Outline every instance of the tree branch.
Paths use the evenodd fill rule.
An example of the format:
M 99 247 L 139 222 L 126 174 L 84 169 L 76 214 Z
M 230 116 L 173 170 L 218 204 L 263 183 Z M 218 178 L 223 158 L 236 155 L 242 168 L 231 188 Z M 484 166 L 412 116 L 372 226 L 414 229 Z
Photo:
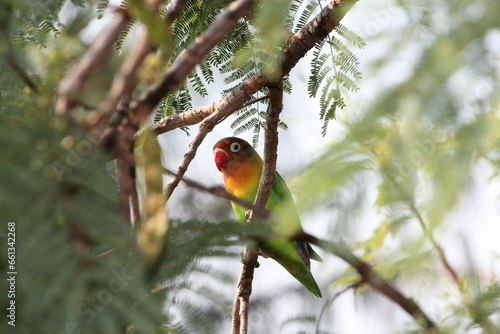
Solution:
M 331 0 L 321 11 L 321 12 L 296 33 L 289 37 L 283 53 L 282 72 L 282 76 L 286 75 L 311 48 L 319 41 L 327 37 L 330 32 L 338 25 L 345 15 L 359 0 Z
M 320 38 L 335 28 L 347 11 L 357 0 L 347 0 L 343 3 L 348 4 L 346 10 L 333 10 L 341 5 L 340 1 L 334 0 L 329 3 L 317 16 L 300 31 L 289 39 L 287 46 L 287 50 L 284 54 L 289 56 L 284 59 L 283 66 L 284 70 L 278 78 L 267 78 L 260 74 L 251 77 L 245 80 L 224 97 L 218 104 L 210 106 L 214 112 L 205 118 L 200 125 L 198 133 L 189 145 L 189 147 L 177 169 L 176 173 L 179 177 L 175 177 L 166 184 L 165 191 L 166 197 L 169 198 L 193 159 L 199 146 L 206 136 L 213 128 L 217 124 L 223 119 L 236 110 L 258 90 L 267 85 L 271 85 L 278 80 L 281 80 L 296 63 L 301 58 L 310 50 Z M 158 95 L 160 90 L 157 88 L 152 90 L 139 100 L 135 110 L 139 107 L 149 109 L 154 107 L 151 102 L 158 101 L 165 95 Z M 300 48 L 299 44 L 308 46 Z
M 166 116 L 159 121 L 154 123 L 147 127 L 143 128 L 137 132 L 134 138 L 136 141 L 135 146 L 138 146 L 142 144 L 142 138 L 147 131 L 153 131 L 158 135 L 183 126 L 187 126 L 196 124 L 202 121 L 216 110 L 219 104 L 214 102 L 180 113 Z M 234 112 L 253 104 L 269 98 L 269 94 L 267 94 L 256 99 L 250 101 L 240 106 L 231 112 Z
M 397 304 L 425 328 L 430 329 L 435 329 L 437 328 L 433 321 L 427 316 L 414 300 L 406 297 L 381 276 L 367 263 L 358 258 L 343 245 L 337 245 L 332 242 L 319 239 L 306 233 L 303 232 L 298 234 L 295 239 L 309 242 L 309 243 L 317 245 L 341 258 L 352 266 L 371 287 L 378 291 Z
M 235 196 L 226 191 L 224 187 L 220 186 L 205 186 L 195 181 L 185 177 L 180 178 L 184 184 L 189 187 L 212 195 L 219 198 L 234 202 L 253 211 L 258 215 L 264 219 L 269 219 L 271 216 L 271 212 L 267 209 L 257 205 Z M 177 176 L 177 174 L 172 171 L 168 169 L 164 168 L 165 172 L 173 176 Z
M 337 0 L 332 0 L 321 12 L 298 32 L 290 36 L 284 49 L 281 64 L 281 72 L 277 79 L 282 79 L 298 62 L 318 41 L 324 38 L 335 28 L 345 15 L 346 13 L 358 0 L 346 0 L 342 3 Z M 200 122 L 220 108 L 221 103 L 224 99 L 219 102 L 205 105 L 180 114 L 166 116 L 158 122 L 154 123 L 151 127 L 152 130 L 159 134 L 166 132 L 179 127 L 192 125 Z M 262 80 L 262 76 L 255 75 L 242 83 L 230 92 L 231 98 L 240 101 L 245 101 L 249 98 L 237 95 L 246 92 L 240 87 L 258 85 L 256 91 L 269 84 L 271 79 Z M 236 105 L 234 111 L 243 107 Z
M 249 12 L 254 2 L 253 0 L 238 0 L 229 5 L 227 9 L 219 15 L 215 23 L 211 26 L 194 42 L 185 51 L 167 71 L 162 80 L 147 91 L 138 99 L 130 104 L 130 111 L 116 115 L 116 119 L 111 122 L 108 128 L 101 137 L 100 140 L 105 146 L 110 146 L 119 132 L 118 128 L 123 124 L 130 122 L 137 124 L 141 124 L 161 100 L 170 92 L 176 89 L 187 77 L 192 70 L 214 46 L 218 44 L 232 28 L 236 25 L 237 21 Z M 202 121 L 208 115 L 199 119 L 194 124 Z M 243 103 L 248 97 L 251 93 L 244 98 Z M 210 114 L 214 113 L 216 109 L 215 107 Z
M 218 124 L 233 112 L 261 87 L 262 83 L 266 81 L 264 77 L 256 75 L 246 80 L 235 89 L 225 96 L 217 105 L 218 110 L 214 113 L 204 119 L 200 125 L 198 132 L 189 145 L 189 147 L 178 167 L 176 172 L 176 176 L 166 184 L 165 191 L 167 199 L 169 198 L 185 173 L 189 165 L 194 158 L 198 148 L 208 133 Z
M 133 227 L 140 217 L 139 209 L 138 196 L 135 181 L 135 160 L 133 154 L 131 154 L 126 157 L 122 156 L 117 158 L 117 166 L 119 189 L 119 213 L 123 222 L 129 222 Z
M 460 290 L 462 290 L 462 287 L 459 281 L 459 278 L 456 272 L 452 267 L 446 257 L 443 249 L 437 242 L 434 238 L 432 232 L 428 229 L 422 216 L 418 210 L 412 202 L 410 205 L 410 209 L 416 217 L 420 224 L 424 234 L 429 240 L 438 253 L 441 262 L 446 270 L 452 278 Z
M 112 111 L 116 110 L 119 103 L 130 99 L 133 91 L 137 85 L 136 73 L 146 57 L 156 49 L 152 46 L 146 26 L 142 26 L 140 31 L 138 32 L 137 41 L 133 50 L 128 55 L 118 72 L 114 78 L 111 87 L 105 100 L 100 105 L 98 109 L 102 112 L 103 116 L 110 114 Z
M 229 5 L 225 11 L 221 13 L 213 25 L 212 25 L 194 42 L 185 51 L 168 70 L 161 81 L 150 89 L 137 100 L 132 106 L 132 113 L 137 114 L 149 115 L 150 113 L 163 98 L 165 96 L 177 88 L 183 83 L 192 70 L 214 46 L 221 42 L 224 37 L 231 31 L 238 21 L 248 13 L 254 4 L 254 0 L 237 0 Z
M 173 0 L 172 2 L 171 0 L 171 5 L 168 10 L 166 14 L 165 18 L 168 24 L 170 24 L 178 18 L 182 12 L 184 8 L 187 1 L 188 0 Z
M 58 114 L 67 114 L 74 108 L 87 82 L 95 71 L 107 60 L 120 33 L 124 28 L 131 18 L 125 10 L 118 10 L 118 18 L 110 23 L 97 38 L 92 44 L 85 54 L 62 81 L 59 86 L 58 97 L 55 109 Z
M 6 61 L 19 76 L 24 83 L 24 84 L 30 88 L 32 92 L 37 93 L 38 93 L 38 87 L 28 74 L 20 65 L 9 49 L 9 51 L 8 50 L 4 56 L 4 57 Z
M 438 329 L 434 323 L 412 299 L 406 297 L 379 274 L 367 263 L 355 256 L 348 248 L 343 245 L 336 245 L 335 243 L 320 239 L 304 232 L 302 232 L 293 238 L 295 240 L 305 241 L 320 247 L 340 258 L 350 265 L 361 275 L 362 279 L 359 283 L 366 283 L 399 306 L 414 318 L 418 322 L 423 321 L 423 327 L 431 329 Z M 253 212 L 263 218 L 271 220 L 273 219 L 271 211 L 264 207 L 256 209 L 256 205 L 233 196 L 220 187 L 206 187 L 192 180 L 182 178 L 186 185 L 199 190 L 230 201 L 234 201 L 243 206 L 254 211 Z M 239 301 L 237 297 L 233 306 L 233 315 L 235 307 L 240 308 Z M 167 170 L 168 173 L 174 175 L 176 174 Z M 233 321 L 233 331 L 234 329 L 234 319 Z M 236 324 L 240 325 L 241 321 Z
M 325 303 L 321 310 L 320 314 L 316 323 L 316 327 L 314 333 L 319 333 L 320 327 L 319 329 L 320 323 L 327 308 L 332 305 L 335 300 L 343 294 L 348 291 L 352 289 L 355 289 L 365 283 L 363 280 L 360 280 L 343 288 L 343 289 L 337 292 L 329 301 Z
M 112 85 L 106 98 L 101 104 L 98 109 L 102 111 L 103 115 L 95 122 L 102 122 L 104 117 L 108 114 L 117 109 L 120 102 L 129 101 L 133 91 L 137 85 L 137 78 L 136 74 L 141 65 L 146 57 L 157 49 L 151 42 L 147 28 L 144 25 L 139 32 L 136 39 L 137 41 L 133 50 L 129 54 L 118 72 L 114 77 Z M 185 5 L 186 0 L 177 0 L 172 3 L 165 16 L 168 26 L 180 15 Z M 157 11 L 162 1 L 155 0 L 148 4 L 152 11 Z
M 283 88 L 281 81 L 278 83 L 269 87 L 270 97 L 266 118 L 264 160 L 264 164 L 254 205 L 261 207 L 265 207 L 270 195 L 275 180 L 278 138 L 278 131 L 279 115 L 282 109 Z M 236 333 L 246 334 L 248 330 L 248 323 L 249 301 L 252 290 L 252 285 L 254 270 L 257 265 L 258 251 L 254 244 L 247 244 L 243 252 L 242 270 L 238 282 L 235 300 L 233 304 L 232 319 L 232 334 L 238 334 Z M 253 212 L 250 213 L 249 222 L 251 223 Z

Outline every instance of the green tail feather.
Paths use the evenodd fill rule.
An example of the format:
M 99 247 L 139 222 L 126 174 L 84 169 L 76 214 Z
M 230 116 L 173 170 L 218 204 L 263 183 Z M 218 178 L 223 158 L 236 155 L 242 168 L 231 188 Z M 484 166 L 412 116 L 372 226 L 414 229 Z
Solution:
M 265 241 L 259 243 L 259 247 L 261 251 L 268 255 L 280 264 L 294 277 L 312 293 L 318 298 L 322 298 L 321 292 L 314 278 L 311 273 L 309 266 L 309 261 L 305 262 L 304 261 L 297 250 L 293 242 L 287 239 L 274 239 Z

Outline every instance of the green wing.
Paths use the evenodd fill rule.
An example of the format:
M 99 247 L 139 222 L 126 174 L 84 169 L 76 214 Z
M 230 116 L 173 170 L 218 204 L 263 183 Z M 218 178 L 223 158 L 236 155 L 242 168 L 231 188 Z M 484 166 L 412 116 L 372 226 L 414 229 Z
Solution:
M 268 201 L 266 207 L 272 211 L 277 215 L 279 222 L 269 226 L 270 232 L 275 232 L 285 237 L 274 238 L 259 242 L 259 247 L 261 251 L 268 255 L 283 266 L 286 270 L 300 282 L 316 296 L 321 298 L 321 293 L 310 271 L 310 258 L 321 260 L 308 243 L 299 241 L 291 241 L 290 238 L 301 232 L 302 228 L 299 216 L 294 205 L 292 196 L 283 178 L 276 172 L 276 178 Z M 233 208 L 239 220 L 245 222 L 246 220 L 245 213 L 247 209 L 238 205 L 233 203 Z M 257 189 L 248 195 L 246 200 L 253 202 L 256 195 Z

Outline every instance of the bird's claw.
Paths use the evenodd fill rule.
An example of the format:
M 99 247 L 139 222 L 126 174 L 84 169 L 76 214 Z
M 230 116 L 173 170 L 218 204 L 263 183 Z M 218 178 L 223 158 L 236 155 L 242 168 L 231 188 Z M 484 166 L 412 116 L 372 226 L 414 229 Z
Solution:
M 258 253 L 258 255 L 264 258 L 268 258 L 271 257 L 267 254 L 259 250 Z

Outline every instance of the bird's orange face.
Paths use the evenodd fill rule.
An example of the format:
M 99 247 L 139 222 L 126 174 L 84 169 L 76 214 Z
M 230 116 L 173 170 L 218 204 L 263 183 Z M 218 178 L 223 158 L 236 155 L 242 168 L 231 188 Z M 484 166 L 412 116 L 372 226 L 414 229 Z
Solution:
M 229 192 L 236 196 L 244 198 L 251 195 L 252 191 L 257 189 L 258 184 L 262 170 L 263 162 L 261 158 L 249 143 L 241 139 L 233 137 L 229 137 L 220 140 L 214 146 L 214 157 L 216 166 L 223 175 L 226 188 Z
M 245 141 L 241 139 L 234 137 L 228 137 L 218 141 L 214 146 L 214 153 L 215 163 L 220 172 L 230 172 L 234 169 L 239 165 L 243 165 L 251 162 L 254 156 L 254 151 L 252 147 Z

